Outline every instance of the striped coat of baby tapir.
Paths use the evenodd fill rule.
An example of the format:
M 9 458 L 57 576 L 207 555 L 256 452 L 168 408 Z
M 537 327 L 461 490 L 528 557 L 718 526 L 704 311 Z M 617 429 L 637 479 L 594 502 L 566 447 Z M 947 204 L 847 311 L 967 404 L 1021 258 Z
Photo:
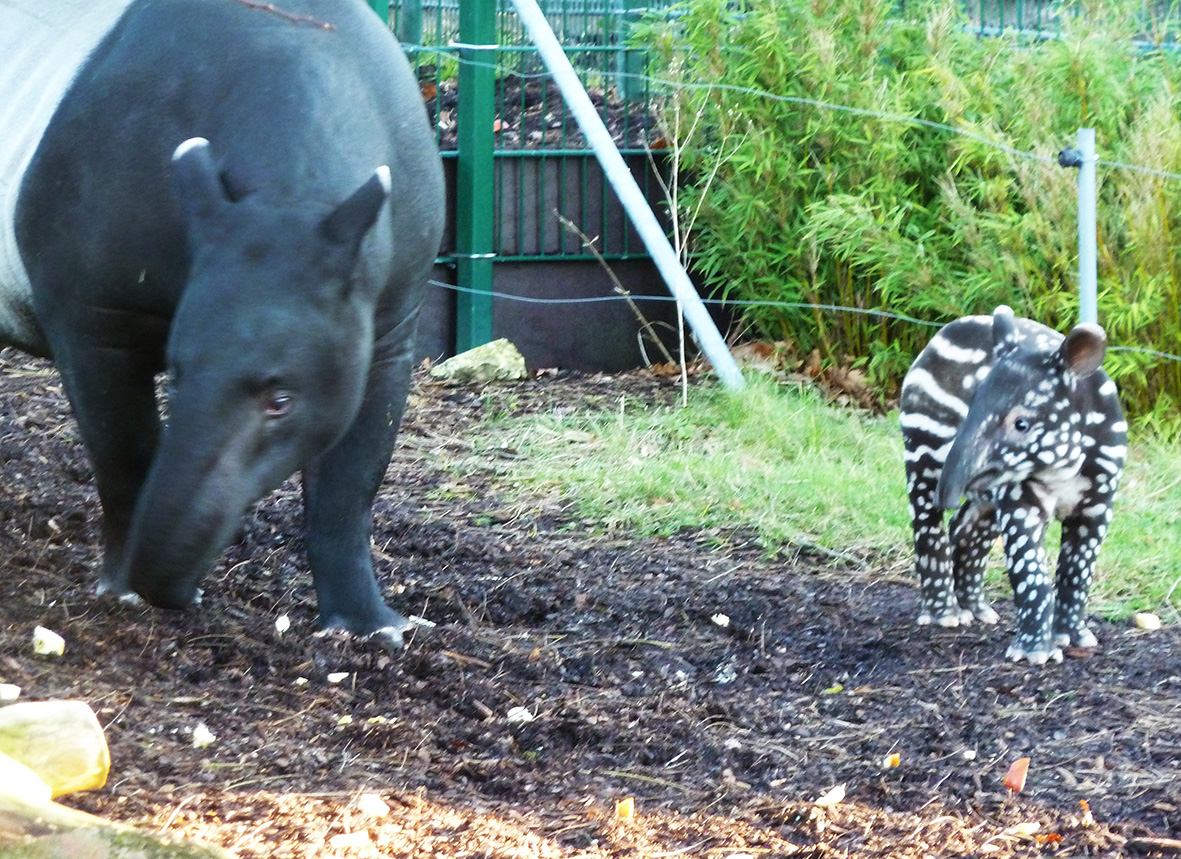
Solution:
M 1114 384 L 1100 368 L 1106 348 L 1106 335 L 1098 325 L 1081 323 L 1065 336 L 1001 306 L 990 316 L 966 316 L 943 327 L 916 358 L 903 383 L 900 414 L 922 607 L 918 623 L 955 627 L 975 619 L 994 624 L 999 618 L 984 598 L 984 566 L 993 543 L 999 534 L 1014 596 L 1017 632 L 1006 656 L 1036 664 L 1062 660 L 1064 647 L 1094 647 L 1097 641 L 1086 625 L 1086 604 L 1099 548 L 1106 534 L 1126 454 L 1126 424 Z M 1050 580 L 1043 540 L 1051 516 L 1062 520 L 1062 536 L 1056 576 Z M 956 510 L 945 529 L 944 511 Z

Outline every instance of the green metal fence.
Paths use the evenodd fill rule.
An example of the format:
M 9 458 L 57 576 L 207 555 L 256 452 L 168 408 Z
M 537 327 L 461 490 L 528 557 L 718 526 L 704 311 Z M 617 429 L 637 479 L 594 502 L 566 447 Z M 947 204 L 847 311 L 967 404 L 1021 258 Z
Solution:
M 509 0 L 373 0 L 411 56 L 454 190 L 454 230 L 443 252 L 446 263 L 454 265 L 458 291 L 456 349 L 466 348 L 491 338 L 491 287 L 494 263 L 558 260 L 626 260 L 648 256 L 524 31 Z M 655 202 L 661 197 L 650 147 L 658 138 L 640 52 L 628 47 L 628 28 L 644 10 L 669 6 L 673 0 L 541 0 L 540 4 L 632 170 Z M 579 233 L 594 241 L 595 250 L 588 249 Z
M 608 260 L 635 261 L 648 256 L 620 207 L 517 18 L 510 0 L 369 0 L 403 44 L 414 63 L 449 176 L 453 217 L 441 263 L 452 268 L 458 288 L 455 346 L 459 350 L 491 339 L 493 264 L 592 260 L 596 258 L 561 220 L 568 219 Z M 658 209 L 661 197 L 652 150 L 660 146 L 642 52 L 629 46 L 629 30 L 644 12 L 669 10 L 675 0 L 538 0 L 622 152 Z M 962 0 L 968 27 L 983 36 L 1016 29 L 1035 39 L 1059 35 L 1064 16 L 1081 12 L 1052 0 Z M 1165 41 L 1175 47 L 1171 18 L 1176 6 L 1162 0 L 1146 0 L 1144 34 L 1165 32 Z

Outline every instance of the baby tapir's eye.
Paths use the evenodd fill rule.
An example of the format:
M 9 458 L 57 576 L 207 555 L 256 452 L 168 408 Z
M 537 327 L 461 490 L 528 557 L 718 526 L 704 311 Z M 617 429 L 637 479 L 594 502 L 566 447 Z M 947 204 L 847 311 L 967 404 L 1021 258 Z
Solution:
M 1029 420 L 1023 417 L 1016 417 L 1013 422 L 1013 426 L 1014 430 L 1020 433 L 1028 432 L 1031 426 Z
M 263 412 L 267 419 L 277 419 L 286 416 L 291 410 L 294 403 L 294 397 L 289 391 L 279 388 L 273 388 L 263 392 L 260 399 Z

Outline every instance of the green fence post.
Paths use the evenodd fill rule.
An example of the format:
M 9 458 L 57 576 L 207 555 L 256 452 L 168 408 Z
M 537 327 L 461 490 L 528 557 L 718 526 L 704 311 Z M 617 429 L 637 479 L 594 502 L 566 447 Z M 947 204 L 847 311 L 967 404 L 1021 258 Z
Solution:
M 389 0 L 369 0 L 369 4 L 382 20 L 388 24 L 389 12 L 389 8 L 390 4 Z
M 415 46 L 421 45 L 423 38 L 423 5 L 422 0 L 402 0 L 397 21 L 397 36 L 402 43 Z
M 638 20 L 642 12 L 649 7 L 649 0 L 623 0 L 623 14 L 619 37 L 619 51 L 617 55 L 617 92 L 622 99 L 629 99 L 646 95 L 642 76 L 645 70 L 645 58 L 642 51 L 627 46 L 633 24 Z
M 456 326 L 456 350 L 463 351 L 490 341 L 492 337 L 493 211 L 494 165 L 493 155 L 494 133 L 496 38 L 496 0 L 460 0 L 460 23 L 457 136 L 456 225 L 456 273 L 458 286 Z

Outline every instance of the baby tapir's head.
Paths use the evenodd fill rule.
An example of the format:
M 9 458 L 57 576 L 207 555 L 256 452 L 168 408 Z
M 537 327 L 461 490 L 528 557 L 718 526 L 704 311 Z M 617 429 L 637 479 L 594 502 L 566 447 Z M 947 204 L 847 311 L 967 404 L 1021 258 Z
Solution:
M 1095 386 L 1085 381 L 1100 368 L 1107 347 L 1104 329 L 1092 323 L 1080 323 L 1065 337 L 1049 329 L 1024 327 L 1009 308 L 1001 305 L 993 314 L 993 363 L 981 380 L 945 461 L 937 488 L 938 502 L 944 510 L 958 507 L 963 496 L 983 497 L 1002 486 L 1044 477 L 1049 485 L 1077 474 L 1085 459 L 1085 423 Z

